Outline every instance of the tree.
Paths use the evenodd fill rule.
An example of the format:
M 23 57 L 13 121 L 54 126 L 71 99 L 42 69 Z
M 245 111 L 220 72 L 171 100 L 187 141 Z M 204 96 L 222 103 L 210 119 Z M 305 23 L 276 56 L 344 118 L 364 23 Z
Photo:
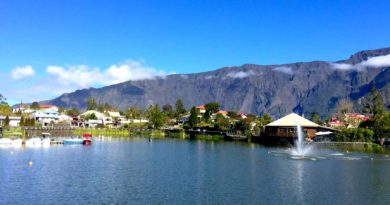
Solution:
M 12 114 L 12 109 L 7 102 L 5 97 L 1 94 L 0 95 L 0 115 L 3 115 L 8 116 Z
M 27 118 L 25 119 L 26 125 L 27 126 L 35 126 L 35 119 L 33 118 Z
M 40 104 L 37 102 L 33 102 L 30 107 L 31 107 L 31 109 L 35 110 L 39 110 L 40 108 Z
M 250 126 L 250 121 L 246 119 L 241 119 L 234 124 L 234 129 L 240 133 L 243 134 L 248 135 L 250 134 L 251 124 Z
M 268 114 L 267 113 L 262 116 L 264 124 L 265 125 L 271 123 L 273 121 L 272 117 Z
M 95 110 L 97 108 L 97 104 L 95 99 L 93 97 L 89 97 L 87 100 L 87 110 Z
M 228 115 L 231 119 L 235 119 L 238 118 L 238 113 L 234 111 L 230 111 L 229 110 Z
M 219 111 L 220 109 L 220 104 L 216 102 L 210 102 L 206 104 L 205 105 L 206 112 L 208 112 L 212 114 L 213 113 L 215 113 Z
M 3 115 L 8 116 L 12 114 L 12 108 L 7 104 L 9 103 L 3 102 L 5 103 L 1 103 L 0 106 L 0 115 Z
M 371 89 L 369 94 L 363 98 L 362 102 L 363 106 L 363 110 L 362 108 L 363 113 L 371 115 L 373 115 L 374 118 L 380 118 L 380 117 L 384 112 L 384 106 L 383 99 L 381 95 L 376 88 L 374 83 L 371 83 Z
M 179 98 L 176 102 L 175 107 L 175 111 L 176 119 L 180 120 L 182 117 L 184 113 L 185 115 L 186 110 L 182 100 L 180 99 Z
M 372 115 L 372 118 L 370 119 L 370 123 L 365 123 L 365 127 L 370 126 L 373 128 L 375 135 L 376 138 L 381 139 L 387 137 L 390 133 L 389 134 L 390 118 L 389 113 L 386 112 L 384 103 L 382 95 L 379 92 L 376 88 L 374 84 L 372 84 L 372 87 L 369 95 L 368 96 L 364 105 L 364 111 Z
M 385 112 L 385 108 L 383 98 L 381 94 L 375 89 L 372 92 L 373 99 L 372 112 L 374 119 L 374 120 L 382 118 Z
M 226 131 L 230 129 L 231 124 L 229 120 L 230 119 L 228 119 L 221 114 L 217 114 L 215 121 L 215 125 L 219 130 Z
M 77 116 L 81 113 L 80 112 L 77 108 L 72 108 L 70 109 L 65 111 L 66 115 L 73 116 Z
M 1 93 L 0 96 L 0 104 L 2 104 L 6 103 L 7 100 L 6 99 Z
M 336 141 L 355 142 L 372 142 L 373 140 L 374 133 L 372 130 L 364 128 L 351 128 L 349 129 L 345 128 L 336 133 L 335 139 Z
M 163 126 L 165 122 L 165 117 L 164 113 L 160 111 L 160 109 L 159 105 L 155 104 L 157 105 L 152 105 L 148 108 L 147 113 L 147 117 L 149 121 L 151 126 L 156 129 L 157 129 Z
M 113 106 L 110 104 L 106 102 L 107 103 L 98 103 L 96 107 L 96 109 L 100 112 L 112 111 L 113 110 Z
M 5 120 L 4 118 L 4 126 L 5 128 L 9 128 L 9 125 L 10 121 L 9 116 L 6 116 Z
M 312 112 L 311 115 L 311 119 L 310 117 L 311 121 L 312 121 L 320 125 L 322 124 L 319 114 L 316 112 Z
M 374 124 L 374 128 L 376 137 L 380 139 L 385 138 L 390 136 L 390 113 L 388 112 L 384 114 L 383 115 L 380 119 L 375 120 Z
M 128 119 L 138 119 L 142 116 L 143 110 L 135 106 L 132 106 L 130 107 L 126 110 L 125 115 Z
M 206 121 L 210 119 L 210 116 L 214 113 L 218 112 L 220 108 L 220 104 L 216 102 L 210 102 L 206 104 L 205 105 L 205 111 L 206 109 L 204 116 L 204 117 Z
M 90 114 L 84 115 L 83 118 L 87 120 L 97 120 L 98 119 L 96 115 L 94 114 L 96 113 L 92 113 Z
M 198 109 L 194 108 L 196 107 L 192 107 L 190 113 L 189 120 L 188 118 L 188 123 L 191 128 L 195 127 L 199 122 L 199 121 L 198 117 L 199 113 Z
M 96 110 L 103 113 L 104 112 L 105 112 L 104 104 L 98 103 L 96 106 Z
M 339 100 L 336 107 L 338 114 L 339 114 L 344 117 L 345 117 L 346 114 L 351 113 L 353 109 L 353 105 L 351 101 L 347 99 L 342 99 L 340 100 Z
M 165 115 L 170 118 L 174 118 L 175 117 L 175 113 L 172 106 L 169 104 L 167 104 L 162 107 L 164 108 L 162 108 Z
M 20 126 L 22 127 L 25 126 L 25 120 L 24 116 L 21 116 L 21 119 L 19 125 Z
M 258 118 L 258 123 L 257 123 L 260 128 L 260 131 L 263 131 L 263 126 L 264 126 L 272 122 L 273 121 L 271 116 L 268 114 L 264 114 L 264 115 Z
M 26 126 L 31 127 L 35 126 L 35 119 L 33 118 L 25 118 L 23 115 L 21 118 L 20 124 L 18 125 L 22 126 Z

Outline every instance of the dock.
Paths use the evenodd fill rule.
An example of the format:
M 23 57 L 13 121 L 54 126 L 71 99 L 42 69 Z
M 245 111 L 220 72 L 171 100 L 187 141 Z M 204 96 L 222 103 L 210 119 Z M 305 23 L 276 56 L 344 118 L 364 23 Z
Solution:
M 55 145 L 58 144 L 64 144 L 64 142 L 62 141 L 54 140 L 56 141 L 52 141 L 49 143 Z

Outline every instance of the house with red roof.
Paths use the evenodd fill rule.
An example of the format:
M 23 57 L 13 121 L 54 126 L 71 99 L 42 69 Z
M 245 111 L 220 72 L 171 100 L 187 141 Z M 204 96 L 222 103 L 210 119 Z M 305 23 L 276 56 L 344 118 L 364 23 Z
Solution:
M 200 112 L 198 113 L 203 114 L 207 111 L 206 110 L 204 105 L 200 105 L 195 108 Z
M 350 128 L 354 128 L 358 127 L 361 122 L 369 120 L 369 117 L 359 113 L 348 113 L 344 115 L 343 119 L 341 119 L 337 117 L 332 117 L 328 123 L 328 126 L 334 128 L 339 128 L 343 127 Z
M 249 116 L 248 115 L 243 113 L 240 113 L 238 114 L 239 118 L 244 119 L 245 119 Z
M 217 115 L 219 114 L 225 117 L 229 116 L 228 115 L 228 111 L 223 110 L 220 110 L 214 114 Z

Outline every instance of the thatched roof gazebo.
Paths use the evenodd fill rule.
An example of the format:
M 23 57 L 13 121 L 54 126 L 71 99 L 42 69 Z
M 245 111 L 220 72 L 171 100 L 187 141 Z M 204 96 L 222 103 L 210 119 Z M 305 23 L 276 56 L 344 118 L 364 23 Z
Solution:
M 329 129 L 324 127 L 305 118 L 295 113 L 288 114 L 284 117 L 277 120 L 266 125 L 264 131 L 258 140 L 275 141 L 284 141 L 293 142 L 297 135 L 296 133 L 297 125 L 301 125 L 305 138 L 312 139 L 316 137 L 316 133 L 320 131 L 329 131 Z

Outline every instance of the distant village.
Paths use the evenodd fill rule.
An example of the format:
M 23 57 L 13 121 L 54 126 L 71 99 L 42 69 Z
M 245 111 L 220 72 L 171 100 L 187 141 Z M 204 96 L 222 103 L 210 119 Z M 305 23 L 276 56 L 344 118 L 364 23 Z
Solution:
M 129 108 L 134 110 L 130 115 L 127 115 L 123 112 L 112 109 L 101 112 L 96 110 L 87 110 L 84 112 L 78 114 L 78 111 L 72 113 L 75 109 L 68 110 L 60 108 L 54 105 L 46 104 L 39 104 L 35 107 L 28 104 L 17 104 L 12 107 L 12 115 L 8 116 L 0 116 L 0 125 L 4 127 L 7 117 L 8 119 L 7 126 L 11 127 L 28 126 L 50 127 L 55 126 L 65 126 L 87 128 L 118 128 L 125 127 L 130 124 L 149 123 L 148 117 L 141 113 L 143 110 L 136 108 Z M 341 120 L 340 117 L 333 117 L 324 122 L 314 119 L 322 125 L 332 128 L 357 128 L 361 122 L 369 120 L 368 116 L 358 113 L 346 113 Z M 218 105 L 218 110 L 213 110 L 209 117 L 212 123 L 219 117 L 222 117 L 228 119 L 232 118 L 236 120 L 243 120 L 247 119 L 255 121 L 256 115 L 224 110 L 220 110 Z M 169 115 L 173 111 L 172 107 L 162 111 L 166 113 L 173 119 L 167 119 L 171 125 L 183 124 L 189 120 L 190 112 L 184 112 L 180 119 L 175 118 L 175 112 L 173 115 Z M 201 124 L 203 118 L 205 118 L 206 109 L 205 105 L 200 105 L 195 107 L 197 114 L 197 121 Z M 130 116 L 135 112 L 139 112 L 138 116 Z M 34 121 L 31 123 L 22 123 L 27 120 Z M 267 115 L 268 121 L 272 121 L 271 117 Z M 251 126 L 254 127 L 256 123 L 252 123 Z
M 388 138 L 390 131 L 390 116 L 383 104 L 383 100 L 378 93 L 374 94 L 378 98 L 368 101 L 372 103 L 367 106 L 368 115 L 353 112 L 353 105 L 345 100 L 341 100 L 337 107 L 337 111 L 328 120 L 322 120 L 317 113 L 313 113 L 309 116 L 302 116 L 292 113 L 274 121 L 267 113 L 261 116 L 239 112 L 223 110 L 218 102 L 210 102 L 203 105 L 199 105 L 186 110 L 182 100 L 178 99 L 174 105 L 167 104 L 161 107 L 157 105 L 150 105 L 146 110 L 133 106 L 123 111 L 114 108 L 108 103 L 100 104 L 93 98 L 87 99 L 87 109 L 82 112 L 74 108 L 66 109 L 54 105 L 37 103 L 27 104 L 21 103 L 7 109 L 3 109 L 8 106 L 3 102 L 1 106 L 0 125 L 2 129 L 8 129 L 20 127 L 36 127 L 45 128 L 66 127 L 75 129 L 90 128 L 119 129 L 129 129 L 133 128 L 144 129 L 173 129 L 227 133 L 238 136 L 245 136 L 254 139 L 286 139 L 293 140 L 296 134 L 295 128 L 298 124 L 302 126 L 307 140 L 317 139 L 331 136 L 332 140 L 341 141 L 360 141 L 371 142 L 380 139 Z
M 131 123 L 146 123 L 149 121 L 146 119 L 132 119 L 130 120 L 126 117 L 120 114 L 120 112 L 108 110 L 103 112 L 100 112 L 96 110 L 88 110 L 82 113 L 78 114 L 67 114 L 67 110 L 61 109 L 55 105 L 45 104 L 40 104 L 38 108 L 32 108 L 31 105 L 25 104 L 19 104 L 12 107 L 13 115 L 9 116 L 0 116 L 1 125 L 4 125 L 5 118 L 8 117 L 9 119 L 9 127 L 30 126 L 48 127 L 59 126 L 79 127 L 84 128 L 119 128 Z M 32 120 L 34 123 L 24 123 L 22 122 Z
M 50 127 L 55 126 L 65 126 L 85 128 L 120 128 L 125 127 L 130 124 L 149 123 L 149 119 L 145 116 L 143 117 L 140 113 L 139 118 L 137 118 L 126 116 L 123 112 L 111 110 L 106 110 L 102 112 L 95 110 L 88 110 L 79 114 L 67 114 L 68 110 L 62 109 L 54 105 L 46 104 L 39 104 L 39 107 L 32 108 L 30 104 L 18 104 L 12 107 L 12 115 L 8 116 L 0 116 L 0 125 L 4 126 L 7 117 L 9 121 L 7 126 L 11 127 L 28 126 Z M 321 125 L 332 128 L 356 128 L 361 122 L 369 120 L 368 116 L 358 113 L 346 113 L 342 119 L 339 117 L 332 117 Z M 243 113 L 238 113 L 231 111 L 219 110 L 210 114 L 210 119 L 213 123 L 219 116 L 227 119 L 232 118 L 236 120 L 254 119 L 259 116 Z M 197 112 L 197 117 L 200 125 L 206 112 L 206 108 L 205 105 L 200 105 L 195 107 Z M 183 124 L 189 120 L 190 114 L 189 112 L 183 114 L 179 120 L 175 119 L 168 119 L 171 121 L 171 125 L 179 124 Z M 34 123 L 27 124 L 21 121 L 32 120 Z M 269 122 L 272 121 L 271 117 L 267 116 Z M 251 126 L 254 127 L 256 123 L 252 123 Z

